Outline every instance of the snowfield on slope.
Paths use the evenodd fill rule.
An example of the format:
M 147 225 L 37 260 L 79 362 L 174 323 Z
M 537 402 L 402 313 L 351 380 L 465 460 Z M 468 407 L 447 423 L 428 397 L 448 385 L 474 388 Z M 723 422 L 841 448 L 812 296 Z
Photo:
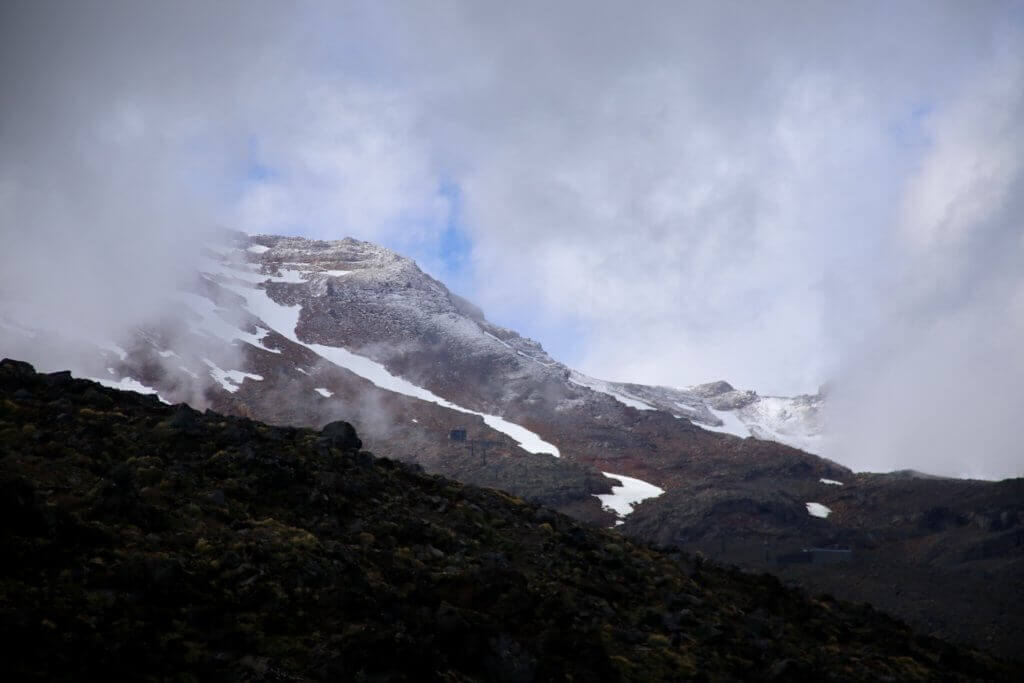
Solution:
M 832 513 L 832 510 L 823 504 L 815 502 L 806 502 L 806 506 L 808 514 L 814 517 L 825 519 Z
M 751 437 L 751 431 L 745 423 L 738 417 L 734 411 L 722 411 L 713 409 L 709 407 L 709 411 L 722 421 L 722 426 L 715 427 L 704 424 L 700 424 L 700 428 L 710 431 L 731 434 L 743 438 Z
M 501 417 L 476 411 L 459 406 L 431 392 L 389 372 L 383 365 L 366 357 L 355 354 L 343 348 L 301 341 L 295 331 L 299 321 L 301 306 L 286 306 L 273 301 L 264 289 L 256 287 L 244 287 L 229 283 L 220 283 L 226 288 L 242 297 L 246 302 L 247 309 L 280 334 L 295 343 L 304 346 L 325 359 L 360 376 L 381 388 L 430 402 L 463 413 L 480 416 L 488 426 L 511 437 L 522 448 L 528 452 L 538 454 L 549 454 L 560 458 L 560 452 L 556 446 L 545 441 L 538 435 Z M 233 273 L 225 273 L 229 278 Z
M 149 395 L 155 395 L 162 403 L 170 405 L 170 402 L 161 397 L 156 390 L 130 377 L 126 377 L 116 380 L 94 377 L 84 377 L 87 379 L 98 383 L 106 387 L 126 391 L 132 391 L 140 394 Z
M 209 372 L 210 376 L 218 382 L 224 389 L 230 393 L 234 393 L 238 391 L 242 383 L 246 379 L 251 379 L 257 381 L 263 381 L 263 376 L 236 370 L 225 371 L 219 367 L 211 360 L 203 358 L 203 362 L 210 368 Z
M 623 393 L 618 391 L 608 382 L 591 377 L 576 371 L 571 371 L 569 379 L 570 382 L 610 396 L 626 406 L 641 410 L 658 410 L 654 406 L 629 396 Z
M 664 493 L 663 489 L 642 480 L 618 474 L 607 472 L 602 472 L 603 476 L 621 481 L 621 486 L 613 486 L 611 494 L 592 494 L 601 501 L 604 508 L 613 512 L 620 518 L 631 513 L 635 505 L 647 499 L 657 497 Z M 621 518 L 617 523 L 621 523 Z
M 792 397 L 760 396 L 757 400 L 737 411 L 739 417 L 748 427 L 752 435 L 759 439 L 775 441 L 812 453 L 821 453 L 821 439 L 817 407 L 807 402 L 806 397 Z

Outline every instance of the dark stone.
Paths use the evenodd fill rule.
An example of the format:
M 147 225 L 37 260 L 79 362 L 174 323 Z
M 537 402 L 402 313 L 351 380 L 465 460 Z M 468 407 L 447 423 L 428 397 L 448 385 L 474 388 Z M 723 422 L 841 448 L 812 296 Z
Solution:
M 72 375 L 70 371 L 60 371 L 43 375 L 42 378 L 45 384 L 51 387 L 60 387 L 69 384 L 72 380 Z
M 323 437 L 330 440 L 329 442 L 331 446 L 343 450 L 359 450 L 362 446 L 362 441 L 359 439 L 355 429 L 350 423 L 343 421 L 336 421 L 325 425 L 321 432 Z
M 19 361 L 12 359 L 6 358 L 0 361 L 0 374 L 7 377 L 33 378 L 35 375 L 35 370 L 33 366 L 27 362 Z

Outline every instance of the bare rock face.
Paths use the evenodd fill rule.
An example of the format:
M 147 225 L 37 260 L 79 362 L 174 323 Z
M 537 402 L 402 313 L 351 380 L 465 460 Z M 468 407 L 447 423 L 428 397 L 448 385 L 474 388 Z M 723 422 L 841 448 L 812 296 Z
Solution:
M 718 381 L 702 384 L 691 387 L 692 392 L 703 398 L 710 398 L 719 396 L 725 393 L 735 391 L 734 387 L 727 382 L 722 380 Z
M 747 406 L 757 400 L 757 396 L 756 392 L 748 390 L 747 391 L 727 390 L 727 391 L 717 394 L 708 398 L 708 402 L 715 410 L 737 410 Z

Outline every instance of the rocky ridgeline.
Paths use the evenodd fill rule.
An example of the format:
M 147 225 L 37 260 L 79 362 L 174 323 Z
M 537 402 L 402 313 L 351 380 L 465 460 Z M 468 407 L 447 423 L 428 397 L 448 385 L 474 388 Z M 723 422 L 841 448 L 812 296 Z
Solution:
M 38 375 L 26 363 L 0 362 L 0 651 L 9 679 L 437 680 L 460 681 L 752 679 L 925 680 L 1014 680 L 1011 666 L 977 652 L 913 634 L 905 625 L 865 606 L 806 596 L 768 576 L 724 569 L 677 552 L 661 552 L 502 493 L 463 485 L 366 452 L 350 425 L 336 421 L 320 431 L 268 425 L 100 387 L 64 373 Z

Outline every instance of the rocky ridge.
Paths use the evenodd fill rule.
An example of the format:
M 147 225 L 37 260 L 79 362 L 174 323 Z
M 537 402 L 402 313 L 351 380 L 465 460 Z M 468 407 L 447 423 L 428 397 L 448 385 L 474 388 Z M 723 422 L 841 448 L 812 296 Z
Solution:
M 27 363 L 0 361 L 0 502 L 6 522 L 0 530 L 0 641 L 7 673 L 19 679 L 146 678 L 277 680 L 309 679 L 470 681 L 743 679 L 748 680 L 1012 680 L 1018 672 L 1008 663 L 922 635 L 871 608 L 788 589 L 770 576 L 738 572 L 674 551 L 659 551 L 497 491 L 466 486 L 360 450 L 360 439 L 348 423 L 332 422 L 321 431 L 273 426 L 110 389 L 60 373 L 37 375 Z

